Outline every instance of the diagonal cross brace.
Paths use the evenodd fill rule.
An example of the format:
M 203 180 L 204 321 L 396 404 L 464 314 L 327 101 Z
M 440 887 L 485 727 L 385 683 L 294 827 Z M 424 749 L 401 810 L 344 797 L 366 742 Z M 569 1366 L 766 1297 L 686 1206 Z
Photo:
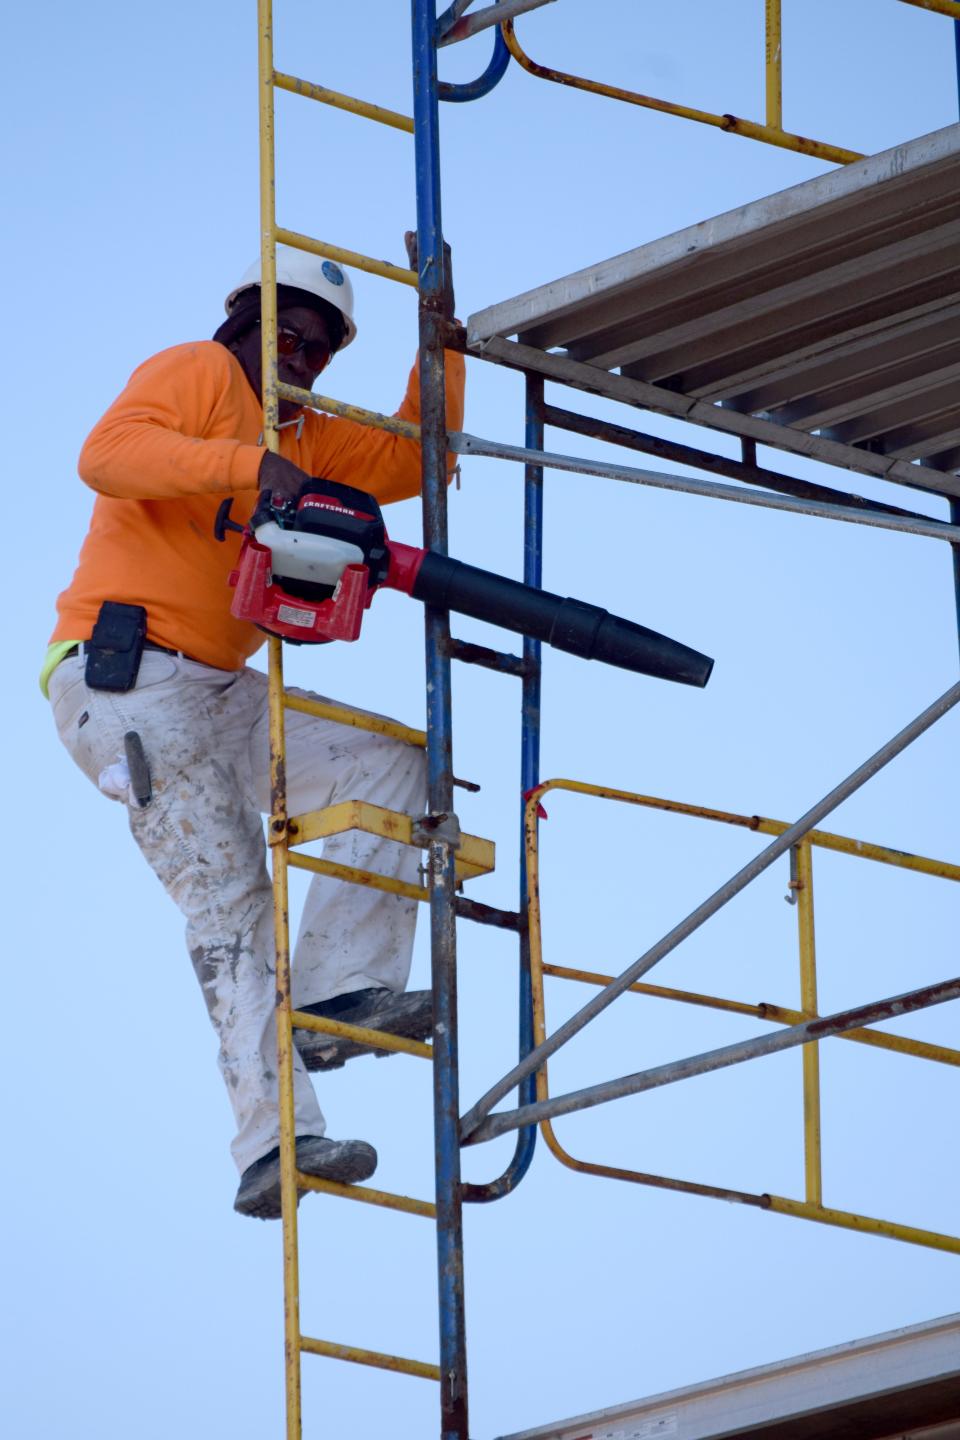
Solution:
M 800 1045 L 960 998 L 960 976 L 936 984 L 827 1016 L 812 1018 L 770 1034 L 739 1042 L 565 1094 L 492 1115 L 472 1132 L 468 1143 L 473 1144 L 494 1138 L 508 1131 L 666 1085 Z
M 631 986 L 815 827 L 831 812 L 897 756 L 960 701 L 960 682 L 956 683 L 822 799 L 598 994 L 527 1055 L 487 1092 L 461 1119 L 461 1143 L 468 1143 L 487 1115 L 521 1080 L 534 1071 Z

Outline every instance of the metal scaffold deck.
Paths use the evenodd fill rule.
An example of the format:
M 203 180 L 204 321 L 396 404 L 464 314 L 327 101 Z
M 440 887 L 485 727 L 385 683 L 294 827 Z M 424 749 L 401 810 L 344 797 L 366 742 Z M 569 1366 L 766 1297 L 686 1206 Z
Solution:
M 661 1436 L 676 1440 L 717 1440 L 748 1435 L 756 1440 L 889 1440 L 909 1434 L 925 1440 L 954 1440 L 960 1432 L 960 1314 L 938 1319 L 600 1411 L 506 1436 L 501 1440 L 646 1440 Z
M 960 125 L 954 125 L 762 199 L 480 310 L 467 323 L 467 344 L 474 353 L 507 359 L 511 351 L 498 342 L 517 334 L 526 364 L 560 380 L 562 371 L 529 353 L 562 350 L 564 358 L 643 383 L 635 398 L 651 410 L 697 421 L 818 459 L 950 496 L 960 495 L 960 365 Z M 629 398 L 623 385 L 598 379 L 594 390 L 616 399 Z
M 923 460 L 940 473 L 960 468 L 960 340 L 960 126 L 952 126 L 684 230 L 480 311 L 467 322 L 470 348 L 481 350 L 492 337 L 517 334 L 522 344 L 546 350 L 562 347 L 572 358 L 700 400 L 706 400 L 900 461 Z M 912 482 L 950 495 L 959 491 L 951 474 L 923 474 Z M 888 478 L 906 480 L 902 468 Z

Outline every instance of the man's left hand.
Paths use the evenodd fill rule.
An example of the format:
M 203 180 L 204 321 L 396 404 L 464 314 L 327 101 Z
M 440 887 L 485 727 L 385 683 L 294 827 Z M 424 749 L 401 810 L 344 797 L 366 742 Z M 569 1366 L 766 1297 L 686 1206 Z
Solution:
M 452 254 L 450 244 L 443 242 L 443 265 L 444 269 L 443 284 L 443 314 L 445 319 L 452 321 L 455 315 L 455 303 L 452 270 Z M 418 236 L 416 231 L 408 231 L 403 234 L 410 268 L 419 271 Z

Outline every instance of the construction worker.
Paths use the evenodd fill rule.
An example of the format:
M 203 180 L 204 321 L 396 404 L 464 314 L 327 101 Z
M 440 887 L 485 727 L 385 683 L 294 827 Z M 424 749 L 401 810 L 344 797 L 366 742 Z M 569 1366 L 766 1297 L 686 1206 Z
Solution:
M 218 544 L 213 527 L 220 502 L 232 495 L 235 519 L 248 521 L 261 490 L 295 496 L 307 476 L 323 476 L 371 492 L 383 503 L 412 496 L 420 489 L 420 447 L 411 440 L 280 401 L 280 454 L 262 448 L 260 270 L 257 262 L 226 299 L 227 318 L 211 340 L 177 345 L 144 362 L 82 446 L 78 473 L 98 495 L 76 573 L 58 600 L 58 619 L 41 679 L 62 741 L 87 778 L 107 795 L 126 804 L 130 828 L 141 851 L 187 920 L 187 946 L 220 1042 L 219 1062 L 237 1123 L 231 1150 L 241 1176 L 234 1207 L 243 1214 L 272 1219 L 280 1214 L 273 918 L 261 814 L 270 808 L 266 675 L 244 664 L 265 640 L 260 630 L 231 616 L 228 576 L 240 549 L 235 534 Z M 301 1010 L 422 1040 L 431 1032 L 430 991 L 404 993 L 411 960 L 416 901 L 315 875 L 305 903 L 292 969 L 292 1003 Z M 288 798 L 293 814 L 349 799 L 371 800 L 392 810 L 420 814 L 425 805 L 423 751 L 390 738 L 290 711 L 286 720 Z M 309 390 L 334 355 L 356 337 L 351 281 L 332 261 L 278 246 L 278 341 L 280 381 Z M 330 1139 L 307 1071 L 338 1067 L 364 1047 L 311 1032 L 297 1031 L 294 1078 L 297 1166 L 306 1173 L 344 1182 L 359 1182 L 374 1173 L 377 1152 L 365 1141 Z M 326 857 L 415 884 L 419 857 L 414 849 L 354 832 L 327 841 Z M 132 790 L 124 736 L 138 734 L 152 778 L 149 804 Z M 463 425 L 463 357 L 450 353 L 446 367 L 448 429 Z M 419 384 L 415 364 L 398 415 L 419 421 Z M 412 267 L 416 268 L 416 236 L 405 236 Z

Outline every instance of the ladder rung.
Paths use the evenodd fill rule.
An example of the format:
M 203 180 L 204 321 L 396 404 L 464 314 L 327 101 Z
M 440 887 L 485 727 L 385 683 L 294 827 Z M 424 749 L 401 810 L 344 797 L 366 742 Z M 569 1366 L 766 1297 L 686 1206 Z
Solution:
M 373 872 L 308 855 L 303 855 L 291 850 L 288 855 L 288 863 L 291 867 L 304 869 L 349 883 L 362 885 L 424 903 L 429 900 L 429 891 L 424 887 L 377 874 Z
M 526 917 L 519 912 L 510 911 L 471 900 L 458 894 L 455 898 L 455 910 L 458 917 L 481 924 L 519 932 L 525 928 Z M 548 967 L 544 966 L 545 974 Z
M 333 399 L 302 388 L 280 382 L 277 387 L 278 398 L 291 400 L 302 406 L 321 410 L 419 442 L 420 438 L 420 428 L 417 424 Z
M 535 675 L 536 668 L 520 657 L 512 654 L 451 637 L 444 647 L 450 658 L 464 663 L 476 665 L 522 678 Z
M 303 1189 L 369 1204 L 431 1219 L 436 1219 L 436 1207 L 434 1203 L 362 1186 L 345 1184 L 316 1177 L 297 1171 L 297 1189 Z
M 424 847 L 410 815 L 360 800 L 340 801 L 321 810 L 294 815 L 289 818 L 287 832 L 290 845 L 299 846 L 334 835 L 356 830 L 420 849 Z M 456 852 L 455 870 L 458 882 L 489 873 L 495 868 L 495 846 L 493 842 L 464 832 L 460 836 Z
M 296 1027 L 322 1034 L 349 1039 L 366 1046 L 415 1055 L 427 1059 L 433 1059 L 432 1047 L 425 1043 L 371 1028 L 355 1025 L 318 1016 L 294 1009 L 291 1015 L 292 1024 Z
M 419 748 L 426 747 L 426 733 L 397 721 L 390 720 L 383 717 L 324 700 L 294 694 L 288 690 L 284 692 L 284 705 L 287 709 L 316 716 L 367 731 L 392 737 Z
M 440 1377 L 439 1366 L 388 1354 L 301 1336 L 300 1349 L 314 1354 L 439 1381 Z
M 380 276 L 414 288 L 418 287 L 418 275 L 416 271 L 385 261 L 378 260 L 346 248 L 333 245 L 281 227 L 276 227 L 274 232 L 277 242 L 285 244 L 294 248 L 334 260 L 342 264 Z
M 414 130 L 413 118 L 400 113 L 347 95 L 282 72 L 274 71 L 273 82 L 276 87 L 355 114 L 412 134 Z

